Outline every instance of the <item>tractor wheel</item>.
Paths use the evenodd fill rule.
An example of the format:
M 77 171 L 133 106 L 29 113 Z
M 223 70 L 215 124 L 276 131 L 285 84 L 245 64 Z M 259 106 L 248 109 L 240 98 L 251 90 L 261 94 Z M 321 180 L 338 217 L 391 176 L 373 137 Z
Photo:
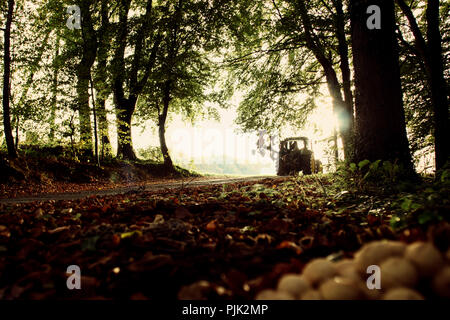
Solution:
M 312 158 L 312 153 L 308 153 L 301 156 L 300 161 L 299 171 L 302 171 L 304 175 L 309 175 L 313 173 L 313 168 L 311 163 L 313 156 Z

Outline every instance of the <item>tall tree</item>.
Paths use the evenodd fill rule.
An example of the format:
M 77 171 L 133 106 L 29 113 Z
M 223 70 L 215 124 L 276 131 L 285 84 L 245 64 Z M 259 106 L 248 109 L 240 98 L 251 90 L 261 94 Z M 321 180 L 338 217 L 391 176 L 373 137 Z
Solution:
M 219 37 L 214 36 L 217 30 L 217 21 L 214 8 L 209 7 L 208 3 L 182 0 L 178 0 L 173 5 L 173 1 L 167 1 L 165 7 L 160 9 L 164 14 L 163 22 L 160 27 L 161 32 L 165 35 L 161 43 L 157 57 L 158 63 L 151 75 L 148 85 L 144 91 L 143 97 L 138 110 L 141 118 L 153 120 L 157 124 L 161 150 L 166 170 L 170 172 L 174 170 L 165 135 L 166 128 L 170 113 L 182 114 L 185 118 L 193 121 L 199 116 L 215 116 L 214 110 L 205 106 L 204 102 L 214 100 L 214 96 L 204 93 L 208 88 L 212 88 L 216 82 L 218 73 L 213 70 L 218 66 L 208 59 L 211 51 L 219 46 Z
M 426 34 L 428 41 L 425 40 L 425 37 L 421 30 L 410 6 L 403 0 L 397 0 L 397 3 L 408 20 L 410 27 L 415 39 L 416 52 L 422 60 L 424 64 L 431 93 L 431 98 L 433 110 L 436 163 L 436 170 L 442 169 L 449 158 L 450 154 L 450 146 L 447 140 L 450 135 L 448 107 L 448 86 L 445 79 L 442 52 L 442 44 L 440 28 L 439 0 L 427 0 L 426 14 L 427 30 Z
M 4 33 L 4 64 L 3 87 L 3 113 L 4 131 L 8 152 L 9 157 L 13 158 L 17 158 L 17 153 L 15 147 L 13 137 L 10 116 L 10 98 L 11 88 L 10 84 L 11 80 L 10 78 L 11 72 L 11 56 L 10 52 L 11 40 L 11 29 L 13 18 L 15 0 L 8 0 L 8 7 L 6 23 Z
M 102 158 L 106 155 L 111 155 L 111 146 L 109 134 L 106 105 L 106 101 L 111 91 L 108 82 L 108 54 L 110 49 L 111 33 L 111 27 L 109 19 L 109 11 L 108 2 L 102 0 L 101 4 L 100 15 L 101 25 L 97 32 L 98 43 L 97 66 L 94 83 L 97 90 L 97 97 L 96 105 L 98 113 L 98 123 L 102 154 Z
M 82 54 L 81 60 L 77 67 L 77 85 L 78 107 L 80 126 L 80 140 L 82 148 L 86 150 L 88 154 L 92 154 L 92 129 L 90 116 L 89 97 L 89 88 L 91 76 L 91 70 L 96 58 L 98 45 L 95 31 L 93 25 L 91 10 L 92 1 L 79 1 L 78 4 L 80 8 L 81 14 Z
M 50 115 L 50 126 L 49 139 L 52 144 L 55 139 L 55 126 L 56 114 L 58 99 L 58 81 L 59 67 L 56 62 L 60 54 L 60 38 L 58 34 L 56 35 L 55 52 L 53 57 L 52 66 L 53 70 L 52 81 L 51 90 L 52 88 L 51 108 Z
M 256 63 L 256 70 L 251 70 L 257 83 L 250 83 L 250 91 L 240 108 L 239 123 L 247 127 L 246 123 L 256 123 L 255 119 L 262 118 L 257 125 L 264 124 L 258 128 L 271 129 L 265 127 L 265 123 L 277 122 L 270 119 L 276 111 L 278 122 L 283 123 L 284 118 L 297 119 L 305 119 L 314 106 L 314 100 L 320 93 L 318 86 L 325 80 L 331 97 L 333 110 L 338 122 L 338 131 L 343 142 L 345 159 L 351 159 L 353 120 L 353 98 L 346 28 L 348 20 L 341 0 L 323 1 L 303 1 L 274 0 L 262 2 L 265 4 L 263 17 L 268 17 L 254 33 L 258 36 L 260 41 L 248 41 L 248 37 L 243 37 L 242 46 L 245 48 L 243 54 L 239 53 L 245 62 L 251 61 L 252 57 L 260 61 Z M 273 113 L 275 106 L 285 102 L 286 107 L 278 108 Z M 266 62 L 261 62 L 263 54 L 270 57 Z M 304 101 L 299 109 L 294 106 L 299 104 L 299 99 Z M 249 44 L 256 47 L 250 49 L 255 51 L 249 54 Z M 339 157 L 337 148 L 335 148 L 335 158 Z M 280 109 L 286 116 L 278 116 Z M 248 67 L 244 65 L 243 71 L 247 73 Z M 292 116 L 295 110 L 297 115 Z
M 355 161 L 360 161 L 366 159 L 373 161 L 378 159 L 385 160 L 397 161 L 407 169 L 412 170 L 412 165 L 406 132 L 399 67 L 397 41 L 395 35 L 395 13 L 393 0 L 350 0 L 350 8 L 353 57 L 356 93 L 356 104 L 355 108 L 356 124 Z M 379 7 L 381 11 L 375 18 L 380 20 L 381 28 L 369 29 L 368 21 L 370 15 L 366 12 L 371 4 Z
M 145 4 L 145 13 L 135 21 L 130 21 L 129 16 L 131 0 L 121 0 L 118 5 L 119 7 L 119 21 L 116 27 L 117 31 L 112 70 L 112 74 L 113 90 L 116 108 L 118 139 L 118 157 L 125 159 L 135 159 L 136 156 L 133 149 L 131 132 L 132 120 L 138 98 L 147 84 L 150 75 L 156 61 L 156 55 L 158 51 L 162 36 L 156 32 L 155 15 L 153 13 L 153 0 L 147 0 Z M 126 54 L 128 50 L 133 52 L 131 58 Z M 131 29 L 136 23 L 138 27 L 134 30 Z M 131 36 L 132 31 L 136 32 Z
M 339 80 L 333 61 L 333 55 L 323 43 L 323 34 L 316 35 L 313 24 L 305 1 L 301 0 L 297 1 L 299 14 L 303 25 L 306 45 L 312 52 L 322 67 L 326 78 L 329 92 L 332 98 L 334 111 L 339 121 L 339 132 L 341 136 L 344 147 L 345 158 L 350 160 L 351 156 L 351 151 L 353 124 L 353 98 L 351 89 L 350 72 L 348 57 L 348 46 L 345 34 L 345 18 L 343 10 L 342 1 L 338 0 L 333 0 L 334 10 L 328 7 L 329 10 L 334 12 L 334 28 L 333 32 L 335 37 L 338 41 L 338 51 L 340 59 L 340 67 L 343 79 L 342 85 Z M 341 89 L 344 88 L 344 98 Z

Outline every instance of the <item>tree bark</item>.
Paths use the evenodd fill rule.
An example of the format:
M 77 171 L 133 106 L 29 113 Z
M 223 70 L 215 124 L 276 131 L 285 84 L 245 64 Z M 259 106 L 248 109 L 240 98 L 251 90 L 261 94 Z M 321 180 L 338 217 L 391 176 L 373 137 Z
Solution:
M 97 72 L 97 76 L 95 82 L 97 89 L 97 99 L 98 123 L 100 138 L 102 149 L 102 158 L 111 155 L 111 145 L 109 136 L 109 132 L 107 116 L 106 103 L 107 98 L 110 92 L 107 87 L 107 67 L 108 51 L 110 47 L 110 40 L 111 40 L 109 28 L 110 27 L 108 13 L 108 3 L 104 0 L 101 5 L 101 27 L 99 31 L 98 63 Z
M 15 3 L 14 0 L 8 0 L 8 8 L 6 24 L 4 32 L 4 65 L 3 88 L 3 115 L 4 131 L 8 152 L 8 156 L 11 158 L 17 158 L 17 153 L 14 144 L 14 139 L 13 139 L 10 115 L 10 96 L 11 88 L 10 84 L 11 70 L 10 44 L 11 34 L 11 28 L 13 16 L 13 12 Z
M 431 94 L 433 103 L 434 115 L 436 170 L 442 169 L 449 160 L 450 152 L 450 145 L 448 141 L 450 134 L 448 111 L 448 87 L 444 75 L 444 68 L 442 52 L 441 36 L 439 26 L 439 0 L 428 0 L 427 11 L 426 9 L 428 45 L 429 51 L 430 78 Z
M 355 108 L 356 122 L 355 161 L 367 160 L 374 161 L 379 159 L 392 161 L 401 164 L 409 171 L 413 171 L 410 152 L 406 132 L 405 119 L 403 107 L 397 44 L 395 36 L 395 13 L 393 0 L 350 0 L 350 7 L 354 70 L 355 74 L 356 102 Z M 368 30 L 367 21 L 369 15 L 365 12 L 370 5 L 378 5 L 381 10 L 381 29 Z
M 163 110 L 161 114 L 159 114 L 158 120 L 159 135 L 161 151 L 164 161 L 164 166 L 167 172 L 174 171 L 173 163 L 169 153 L 165 138 L 165 126 L 166 122 L 171 98 L 170 99 L 171 81 L 167 80 L 164 85 L 163 100 Z
M 336 10 L 335 26 L 336 32 L 336 37 L 338 40 L 338 49 L 340 60 L 340 68 L 342 76 L 342 85 L 344 96 L 344 110 L 343 114 L 345 127 L 342 133 L 345 141 L 344 155 L 346 160 L 352 161 L 353 151 L 354 115 L 354 108 L 353 93 L 351 87 L 351 74 L 349 60 L 349 53 L 348 42 L 346 38 L 345 27 L 345 16 L 343 8 L 342 0 L 333 0 L 333 4 Z
M 58 33 L 56 37 L 56 42 L 55 55 L 53 59 L 53 69 L 52 90 L 52 94 L 51 107 L 49 123 L 50 121 L 50 127 L 49 138 L 50 142 L 54 142 L 55 138 L 55 124 L 56 114 L 58 99 L 57 100 L 58 92 L 58 80 L 59 66 L 55 62 L 60 53 L 60 37 Z
M 89 95 L 89 88 L 91 76 L 91 69 L 93 64 L 94 64 L 97 52 L 97 41 L 94 29 L 93 28 L 89 3 L 85 1 L 80 1 L 79 4 L 81 10 L 82 20 L 81 26 L 82 38 L 82 47 L 83 52 L 81 61 L 77 68 L 77 87 L 78 109 L 80 125 L 80 137 L 81 147 L 90 155 L 92 155 L 93 144 L 92 143 L 92 130 L 90 118 Z
M 117 157 L 128 160 L 136 160 L 137 158 L 134 152 L 132 142 L 132 134 L 131 130 L 132 122 L 132 116 L 134 112 L 137 99 L 135 97 L 131 97 L 127 99 L 123 98 L 116 102 L 116 109 L 118 136 L 118 146 Z
M 98 137 L 98 127 L 96 105 L 95 101 L 94 88 L 94 83 L 91 77 L 90 82 L 91 93 L 92 105 L 93 112 L 94 128 L 94 153 L 97 164 L 100 168 L 100 161 L 98 149 L 99 144 Z

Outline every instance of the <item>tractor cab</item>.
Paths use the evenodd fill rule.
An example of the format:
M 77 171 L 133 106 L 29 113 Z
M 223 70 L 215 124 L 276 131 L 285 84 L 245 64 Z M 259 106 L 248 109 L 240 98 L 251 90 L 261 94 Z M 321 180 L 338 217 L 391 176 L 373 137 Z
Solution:
M 294 175 L 302 171 L 305 175 L 320 172 L 320 161 L 315 161 L 313 152 L 309 147 L 309 139 L 306 137 L 292 137 L 281 141 L 280 143 L 279 156 L 280 154 L 277 174 L 281 176 L 288 175 Z

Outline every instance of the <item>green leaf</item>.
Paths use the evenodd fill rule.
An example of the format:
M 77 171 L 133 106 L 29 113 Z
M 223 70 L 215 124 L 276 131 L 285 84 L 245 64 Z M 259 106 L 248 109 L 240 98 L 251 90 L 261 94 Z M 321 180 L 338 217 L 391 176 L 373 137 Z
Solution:
M 242 233 L 244 233 L 253 231 L 256 229 L 252 226 L 246 226 L 239 231 Z
M 380 162 L 381 164 L 381 160 L 377 160 L 370 165 L 370 170 L 373 171 L 377 170 L 379 167 Z
M 404 225 L 404 221 L 399 217 L 397 216 L 393 216 L 390 220 L 390 226 L 394 229 L 396 229 L 400 228 Z
M 135 235 L 142 236 L 142 232 L 138 230 L 134 230 L 134 231 L 122 233 L 120 237 L 122 238 L 120 239 L 123 239 L 131 237 Z
M 401 209 L 405 211 L 409 211 L 412 205 L 412 200 L 410 199 L 404 199 L 403 203 L 401 205 Z
M 370 162 L 370 161 L 366 159 L 367 160 L 360 161 L 358 164 L 359 169 L 361 170 L 361 169 L 371 163 Z

